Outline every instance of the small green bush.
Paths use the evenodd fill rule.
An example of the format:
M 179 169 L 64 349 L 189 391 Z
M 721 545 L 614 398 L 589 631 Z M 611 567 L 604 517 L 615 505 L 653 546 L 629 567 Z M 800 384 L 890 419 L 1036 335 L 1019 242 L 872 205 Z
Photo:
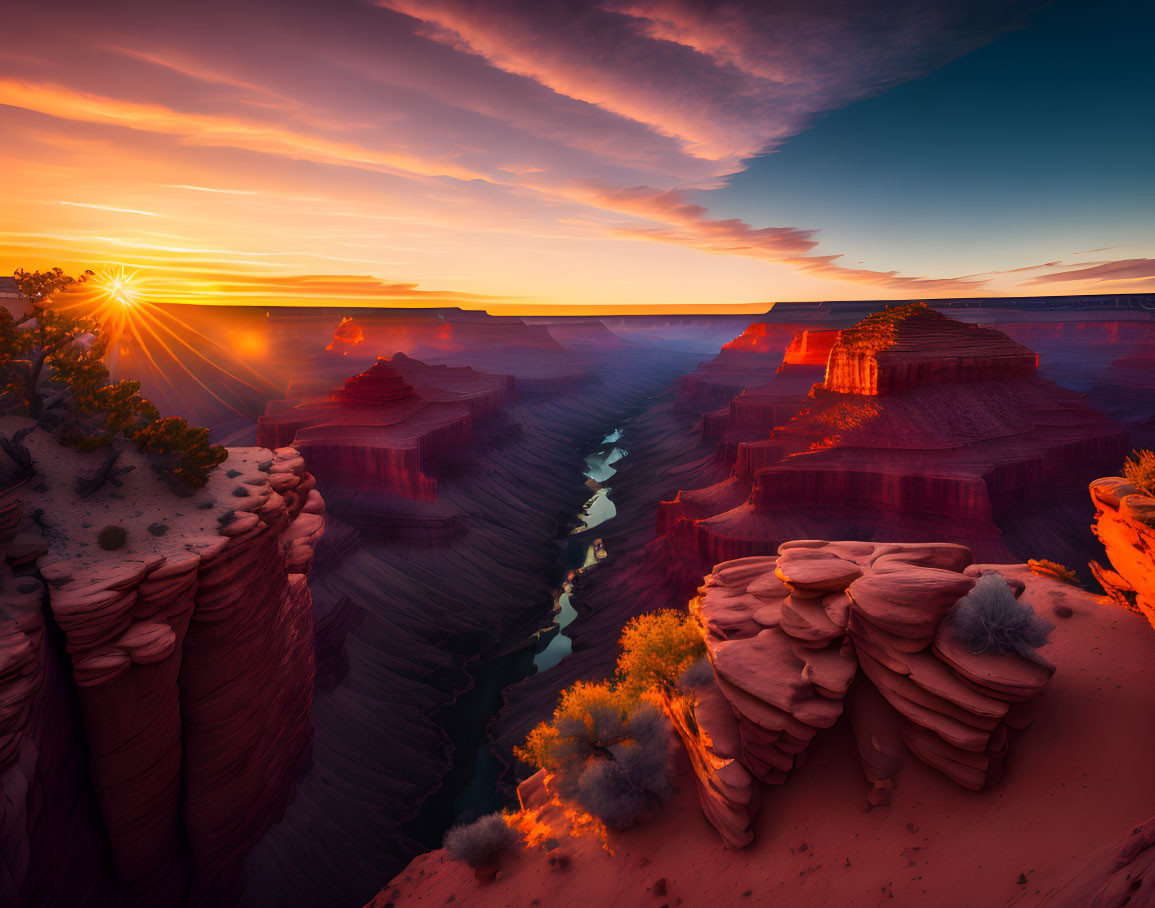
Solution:
M 125 545 L 127 538 L 127 532 L 124 527 L 113 525 L 107 525 L 100 532 L 98 536 L 98 543 L 102 549 L 109 551 L 117 550 Z

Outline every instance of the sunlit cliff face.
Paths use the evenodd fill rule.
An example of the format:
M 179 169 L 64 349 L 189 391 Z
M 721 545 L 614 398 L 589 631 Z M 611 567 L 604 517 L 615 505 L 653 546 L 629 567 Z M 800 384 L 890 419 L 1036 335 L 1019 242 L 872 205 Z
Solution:
M 916 78 L 1002 34 L 1031 3 L 1012 0 L 977 17 L 968 3 L 893 0 L 880 11 L 848 0 L 705 5 L 687 0 L 607 0 L 561 4 L 511 1 L 245 2 L 90 4 L 67 0 L 63 5 L 20 4 L 5 14 L 8 32 L 21 38 L 0 51 L 0 272 L 55 265 L 123 270 L 147 285 L 150 302 L 487 308 L 492 311 L 590 312 L 612 307 L 722 306 L 732 311 L 764 311 L 767 299 L 937 297 L 998 290 L 1000 277 L 901 270 L 889 261 L 858 262 L 852 245 L 826 243 L 818 223 L 784 227 L 771 211 L 757 223 L 718 214 L 709 193 L 750 160 L 805 130 L 818 115 Z M 1109 270 L 1061 285 L 1066 292 L 1125 277 L 1142 264 Z
M 347 316 L 342 318 L 334 332 L 331 342 L 325 347 L 325 351 L 332 351 L 339 350 L 343 355 L 347 355 L 350 348 L 364 342 L 364 329 L 351 317 Z

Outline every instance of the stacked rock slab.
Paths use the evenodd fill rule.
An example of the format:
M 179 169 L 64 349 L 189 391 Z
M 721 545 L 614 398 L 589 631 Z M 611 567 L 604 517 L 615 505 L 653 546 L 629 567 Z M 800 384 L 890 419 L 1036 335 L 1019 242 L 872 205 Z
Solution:
M 1120 477 L 1105 477 L 1090 484 L 1090 494 L 1097 510 L 1093 530 L 1103 545 L 1113 570 L 1092 562 L 1092 570 L 1108 595 L 1124 607 L 1143 614 L 1155 628 L 1155 499 L 1139 492 L 1131 483 Z
M 810 741 L 847 709 L 867 778 L 872 782 L 871 803 L 885 803 L 908 753 L 965 787 L 980 791 L 1001 779 L 1009 728 L 1023 728 L 1030 720 L 1030 705 L 1055 669 L 1041 657 L 1030 659 L 1007 653 L 973 653 L 954 638 L 945 617 L 990 566 L 974 565 L 971 550 L 952 544 L 901 544 L 805 540 L 782 544 L 776 557 L 749 557 L 716 565 L 690 606 L 703 625 L 716 688 L 736 719 L 738 744 L 715 745 L 715 753 L 736 758 L 758 781 L 779 785 L 803 759 Z M 703 803 L 714 799 L 705 812 L 729 843 L 744 844 L 734 821 L 733 799 L 704 772 L 692 753 Z M 698 687 L 700 736 L 714 742 L 732 741 L 728 716 Z M 1011 588 L 1021 594 L 1024 584 L 1012 579 Z

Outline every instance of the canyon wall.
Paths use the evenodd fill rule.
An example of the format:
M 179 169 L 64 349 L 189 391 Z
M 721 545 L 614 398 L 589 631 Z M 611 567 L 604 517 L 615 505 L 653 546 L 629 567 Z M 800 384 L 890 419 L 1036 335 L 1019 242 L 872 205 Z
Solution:
M 4 802 L 22 807 L 15 823 L 5 816 L 2 847 L 17 905 L 40 904 L 44 884 L 33 871 L 36 858 L 78 839 L 67 820 L 68 779 L 80 779 L 79 804 L 93 800 L 98 809 L 87 825 L 107 866 L 92 873 L 93 885 L 125 905 L 224 905 L 241 892 L 243 860 L 252 843 L 285 808 L 296 776 L 308 758 L 313 680 L 312 606 L 305 576 L 324 525 L 322 499 L 296 450 L 234 449 L 205 489 L 185 498 L 174 495 L 135 452 L 124 452 L 117 463 L 132 468 L 118 486 L 103 486 L 77 509 L 71 484 L 97 456 L 62 448 L 41 432 L 27 441 L 44 491 L 16 490 L 23 517 L 4 554 L 25 605 L 15 623 L 25 642 L 7 635 L 3 652 L 21 665 L 17 688 L 41 699 L 42 709 L 21 710 L 24 722 L 5 729 Z M 40 744 L 46 722 L 79 742 L 67 760 Z M 108 548 L 95 544 L 98 528 L 92 518 L 126 530 L 126 543 Z M 37 628 L 32 616 L 41 608 L 49 618 L 51 634 Z M 75 701 L 75 711 L 45 706 L 52 698 Z M 58 663 L 50 635 L 55 634 L 66 655 Z
M 1083 516 L 1064 507 L 1061 489 L 1075 496 L 1090 478 L 1118 464 L 1126 450 L 1126 433 L 1078 396 L 1035 375 L 1035 354 L 996 331 L 959 322 L 918 305 L 880 312 L 841 332 L 830 353 L 824 381 L 812 389 L 794 417 L 761 436 L 737 441 L 730 478 L 705 489 L 685 490 L 663 505 L 658 531 L 695 540 L 703 566 L 766 551 L 791 538 L 838 534 L 872 540 L 948 541 L 973 546 L 979 559 L 993 562 L 1038 557 L 1085 564 L 1092 545 Z

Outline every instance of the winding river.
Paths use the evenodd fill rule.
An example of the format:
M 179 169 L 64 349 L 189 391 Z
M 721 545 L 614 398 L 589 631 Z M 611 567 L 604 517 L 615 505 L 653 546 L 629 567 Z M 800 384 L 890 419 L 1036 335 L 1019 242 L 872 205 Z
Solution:
M 598 450 L 585 457 L 586 468 L 584 472 L 587 486 L 594 492 L 578 513 L 579 525 L 572 530 L 559 563 L 562 585 L 555 599 L 555 621 L 553 627 L 541 635 L 545 646 L 534 657 L 533 663 L 538 672 L 553 668 L 572 652 L 572 641 L 564 631 L 577 615 L 572 603 L 573 581 L 578 574 L 596 567 L 608 554 L 601 539 L 590 532 L 616 516 L 616 509 L 609 495 L 611 487 L 605 484 L 617 471 L 615 465 L 629 453 L 619 443 L 622 437 L 621 429 L 616 429 L 603 438 Z

